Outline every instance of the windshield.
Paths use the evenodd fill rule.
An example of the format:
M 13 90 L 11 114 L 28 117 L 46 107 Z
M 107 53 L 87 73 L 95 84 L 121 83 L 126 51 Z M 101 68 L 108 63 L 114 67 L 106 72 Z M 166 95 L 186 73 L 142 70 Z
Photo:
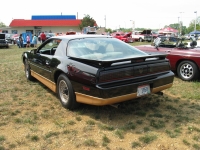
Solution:
M 177 41 L 179 40 L 180 42 L 180 39 L 173 37 L 159 36 L 161 37 L 156 38 L 154 41 L 155 44 L 157 45 L 161 44 L 164 45 L 162 44 L 167 45 L 176 45 Z
M 67 55 L 73 57 L 85 59 L 102 61 L 122 59 L 139 57 L 141 56 L 145 56 L 149 55 L 145 53 L 126 43 L 114 38 L 85 38 L 81 39 L 77 39 L 69 41 L 67 49 Z

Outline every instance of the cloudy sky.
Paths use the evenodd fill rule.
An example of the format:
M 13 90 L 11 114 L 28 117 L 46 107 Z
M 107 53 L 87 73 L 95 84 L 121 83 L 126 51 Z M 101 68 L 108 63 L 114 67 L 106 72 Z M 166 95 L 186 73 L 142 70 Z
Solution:
M 186 1 L 180 0 L 100 0 L 98 1 L 92 0 L 36 0 L 30 1 L 24 0 L 1 0 L 0 18 L 0 22 L 2 22 L 9 26 L 10 22 L 14 19 L 31 19 L 32 14 L 33 15 L 75 15 L 79 18 L 77 19 L 81 19 L 87 14 L 97 21 L 98 26 L 114 29 L 121 27 L 128 28 L 132 28 L 132 21 L 135 21 L 135 27 L 148 28 L 157 29 L 169 24 L 178 23 L 178 20 L 183 21 L 183 25 L 188 26 L 191 21 L 195 19 L 196 15 L 195 11 L 197 11 L 197 16 L 200 16 L 200 0 L 190 0 Z

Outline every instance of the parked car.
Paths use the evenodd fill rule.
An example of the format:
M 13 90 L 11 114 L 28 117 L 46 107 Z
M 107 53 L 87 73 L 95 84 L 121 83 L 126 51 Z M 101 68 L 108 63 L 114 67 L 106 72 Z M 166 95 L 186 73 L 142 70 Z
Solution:
M 66 35 L 76 35 L 76 31 L 68 31 L 67 30 Z
M 162 34 L 157 33 L 159 32 L 151 31 L 152 39 L 153 40 L 155 40 L 157 37 L 162 36 L 164 35 Z
M 134 31 L 132 34 L 132 38 L 136 41 L 142 42 L 145 41 L 151 42 L 153 40 L 152 31 L 153 30 L 144 30 L 142 31 Z
M 124 32 L 114 32 L 116 33 L 112 33 L 112 35 L 113 37 L 118 39 L 121 40 L 123 39 L 121 38 L 125 35 Z
M 23 52 L 22 59 L 25 69 L 25 75 L 28 80 L 32 80 L 35 78 L 44 84 L 54 92 L 57 93 L 62 105 L 68 109 L 74 109 L 81 103 L 96 105 L 100 105 L 98 106 L 113 104 L 133 99 L 153 93 L 158 93 L 165 89 L 169 88 L 172 86 L 174 78 L 174 74 L 170 69 L 170 64 L 165 54 L 154 54 L 150 55 L 137 49 L 130 45 L 113 37 L 104 35 L 84 34 L 80 35 L 68 35 L 51 37 L 39 46 L 38 48 Z
M 182 38 L 161 36 L 155 40 L 153 45 L 149 46 L 145 45 L 137 46 L 136 47 L 141 50 L 148 53 L 151 52 L 161 52 L 167 54 L 167 58 L 169 59 L 171 65 L 171 69 L 175 72 L 177 73 L 178 77 L 179 77 L 183 80 L 188 81 L 194 80 L 198 80 L 200 75 L 200 47 L 196 47 L 197 43 L 194 38 L 194 40 L 190 42 L 189 43 L 184 41 L 184 38 Z
M 17 42 L 19 38 L 19 34 L 14 34 L 13 36 L 12 34 L 11 41 L 12 44 L 17 44 Z
M 191 39 L 196 38 L 196 40 L 199 39 L 200 36 L 197 34 L 189 34 L 189 35 L 188 39 L 193 40 Z
M 5 33 L 5 38 L 7 42 L 8 43 L 12 43 L 12 39 L 11 38 L 13 34 L 11 34 Z
M 3 33 L 1 34 L 0 35 L 0 48 L 9 48 L 9 45 L 6 39 L 5 38 L 5 34 Z
M 132 37 L 132 32 L 128 32 L 130 33 L 125 33 L 124 37 L 123 35 L 121 39 L 123 40 L 122 41 L 126 42 L 127 43 L 133 43 L 134 41 L 134 39 Z
M 184 36 L 183 34 L 183 38 L 187 39 L 185 40 L 190 40 L 190 35 L 189 34 L 185 34 Z
M 127 43 L 133 43 L 134 41 L 134 40 L 131 35 L 133 33 L 129 32 L 131 33 L 117 32 L 115 33 L 113 33 L 112 36 Z

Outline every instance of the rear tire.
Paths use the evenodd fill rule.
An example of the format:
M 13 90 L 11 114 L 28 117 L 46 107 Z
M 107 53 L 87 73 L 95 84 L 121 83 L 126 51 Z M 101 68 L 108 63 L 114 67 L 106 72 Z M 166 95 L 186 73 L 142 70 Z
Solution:
M 198 68 L 196 64 L 190 61 L 183 61 L 178 65 L 177 72 L 178 75 L 182 80 L 187 81 L 193 81 L 198 79 L 199 77 L 199 72 Z
M 57 93 L 61 103 L 63 107 L 67 108 L 68 109 L 72 110 L 78 107 L 79 105 L 79 103 L 77 103 L 75 94 L 70 81 L 69 80 L 64 74 L 62 74 L 58 77 L 57 84 Z
M 139 38 L 139 42 L 143 42 L 143 39 L 141 38 Z

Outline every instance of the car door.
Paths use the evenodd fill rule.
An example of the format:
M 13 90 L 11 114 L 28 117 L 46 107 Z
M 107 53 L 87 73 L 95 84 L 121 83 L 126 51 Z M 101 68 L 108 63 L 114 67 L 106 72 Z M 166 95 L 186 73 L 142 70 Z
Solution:
M 48 79 L 50 79 L 51 75 L 51 71 L 50 69 L 52 60 L 56 49 L 58 44 L 56 39 L 50 39 L 48 40 L 39 47 L 36 52 L 31 59 L 31 69 L 40 75 Z

